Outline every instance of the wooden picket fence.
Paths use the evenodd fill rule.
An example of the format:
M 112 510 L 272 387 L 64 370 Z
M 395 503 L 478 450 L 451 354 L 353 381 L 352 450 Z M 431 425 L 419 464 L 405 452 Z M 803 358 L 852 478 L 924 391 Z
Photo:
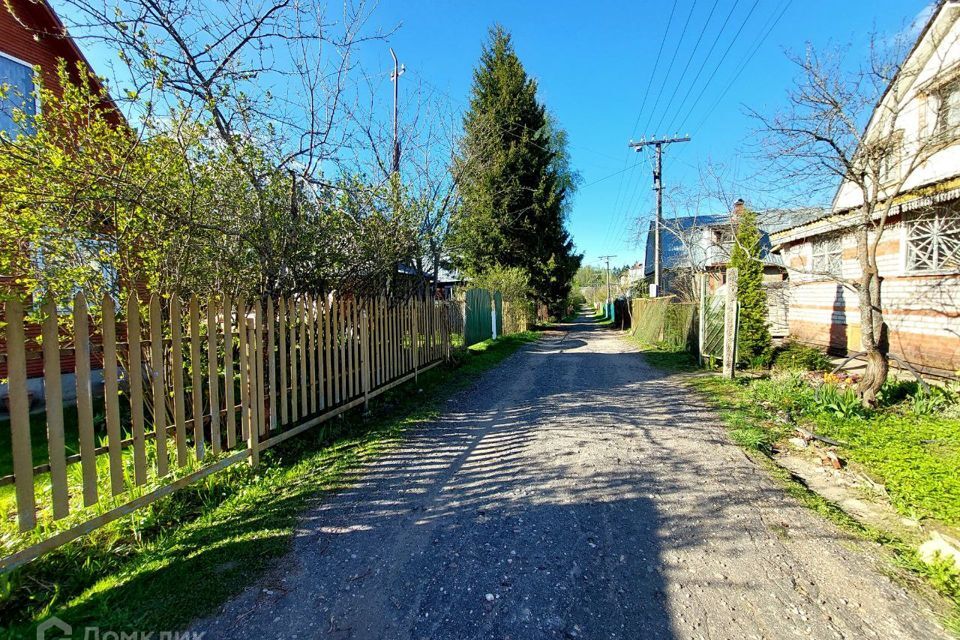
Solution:
M 42 308 L 41 340 L 31 339 L 23 304 L 15 300 L 5 303 L 5 359 L 7 367 L 13 473 L 0 478 L 0 492 L 13 485 L 5 516 L 28 536 L 30 545 L 7 549 L 0 568 L 4 572 L 226 467 L 241 462 L 258 465 L 260 452 L 354 407 L 444 361 L 450 354 L 452 333 L 463 332 L 462 317 L 445 302 L 307 296 L 258 302 L 151 297 L 147 302 L 132 294 L 118 314 L 117 303 L 107 295 L 92 305 L 79 293 L 68 311 L 49 304 Z M 31 440 L 27 356 L 42 350 L 48 462 L 37 464 Z M 62 356 L 73 349 L 76 396 L 75 453 L 68 451 L 64 417 Z M 95 429 L 91 362 L 102 362 L 104 429 Z

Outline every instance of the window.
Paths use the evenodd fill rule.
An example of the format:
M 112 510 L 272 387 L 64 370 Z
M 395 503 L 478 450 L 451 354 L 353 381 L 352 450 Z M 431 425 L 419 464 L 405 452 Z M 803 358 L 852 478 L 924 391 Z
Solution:
M 898 130 L 891 135 L 889 141 L 883 146 L 879 169 L 880 175 L 880 183 L 887 184 L 899 180 L 903 161 L 903 130 Z
M 944 86 L 939 92 L 939 109 L 937 123 L 937 133 L 946 137 L 954 137 L 960 129 L 960 81 L 954 81 Z
M 941 209 L 920 216 L 907 223 L 907 268 L 911 271 L 960 271 L 960 212 L 948 209 Z
M 814 273 L 824 275 L 830 275 L 838 277 L 842 275 L 842 243 L 840 237 L 835 236 L 818 240 L 813 242 L 813 269 Z
M 5 133 L 13 139 L 18 133 L 29 132 L 33 130 L 31 126 L 24 127 L 15 123 L 14 118 L 14 110 L 19 109 L 29 116 L 37 115 L 37 99 L 31 94 L 34 90 L 33 69 L 29 64 L 0 53 L 0 100 L 0 133 Z

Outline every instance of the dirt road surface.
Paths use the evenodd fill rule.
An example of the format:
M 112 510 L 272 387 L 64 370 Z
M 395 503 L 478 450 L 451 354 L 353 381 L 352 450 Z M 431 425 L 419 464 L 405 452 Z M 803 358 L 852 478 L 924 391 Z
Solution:
M 291 553 L 262 579 L 193 630 L 206 632 L 206 638 L 477 639 L 601 638 L 606 639 L 876 638 L 886 640 L 948 638 L 924 604 L 886 577 L 873 551 L 793 501 L 728 439 L 718 420 L 682 382 L 651 367 L 626 341 L 584 319 L 521 350 L 449 402 L 440 420 L 409 435 L 401 446 L 358 473 L 354 488 L 322 499 L 304 517 Z

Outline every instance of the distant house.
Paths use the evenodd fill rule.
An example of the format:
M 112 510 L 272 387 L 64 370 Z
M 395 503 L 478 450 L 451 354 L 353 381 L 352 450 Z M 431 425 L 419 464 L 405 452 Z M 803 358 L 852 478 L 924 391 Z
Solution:
M 39 67 L 39 81 L 59 96 L 62 91 L 57 72 L 58 60 L 65 60 L 73 78 L 77 80 L 76 65 L 81 61 L 89 70 L 89 65 L 76 43 L 68 36 L 62 23 L 50 5 L 44 0 L 7 0 L 0 9 L 0 85 L 5 86 L 4 98 L 0 99 L 0 134 L 13 138 L 20 132 L 13 118 L 14 109 L 18 108 L 33 116 L 43 107 L 34 95 L 34 67 Z M 36 397 L 43 396 L 42 381 L 43 366 L 39 347 L 33 342 L 28 344 L 27 371 L 31 393 Z M 64 350 L 61 357 L 61 371 L 69 376 L 64 387 L 68 397 L 72 390 L 68 380 L 75 368 L 73 351 Z M 37 325 L 28 325 L 26 329 L 28 339 L 34 341 L 41 331 Z M 123 124 L 123 118 L 111 103 L 105 105 L 118 125 Z M 13 274 L 0 274 L 0 285 L 11 286 Z M 0 359 L 0 380 L 7 377 L 5 360 Z M 95 89 L 101 88 L 97 77 L 90 77 L 86 79 L 93 84 Z M 93 353 L 90 358 L 95 367 L 99 367 L 99 356 Z M 4 386 L 0 384 L 0 399 L 6 395 Z M 6 350 L 0 341 L 0 351 Z
M 726 273 L 734 244 L 735 224 L 736 216 L 743 210 L 744 202 L 738 199 L 731 214 L 680 217 L 663 221 L 662 239 L 663 295 L 676 295 L 682 298 L 697 299 L 699 295 L 691 276 L 697 273 L 707 274 L 707 295 L 723 295 L 726 289 Z M 768 300 L 768 319 L 772 335 L 778 338 L 787 335 L 787 271 L 780 256 L 773 251 L 768 231 L 814 215 L 816 210 L 771 210 L 756 212 L 761 234 L 761 255 L 764 267 L 764 285 Z M 652 281 L 654 254 L 653 223 L 646 242 L 645 276 Z
M 892 125 L 875 111 L 864 136 L 883 135 L 896 141 L 888 171 L 892 179 L 880 187 L 889 191 L 903 169 L 926 140 L 938 140 L 937 150 L 909 174 L 901 190 L 883 194 L 895 202 L 877 248 L 878 266 L 882 280 L 883 313 L 889 332 L 890 353 L 930 372 L 956 372 L 960 367 L 960 128 L 960 1 L 941 1 L 882 100 L 883 113 L 899 113 Z M 831 208 L 825 215 L 778 230 L 770 236 L 788 270 L 790 282 L 789 325 L 791 337 L 827 347 L 838 353 L 861 351 L 859 307 L 856 290 L 844 285 L 861 277 L 857 246 L 853 232 L 863 200 L 858 188 L 846 181 L 837 191 Z M 893 128 L 892 135 L 882 127 Z

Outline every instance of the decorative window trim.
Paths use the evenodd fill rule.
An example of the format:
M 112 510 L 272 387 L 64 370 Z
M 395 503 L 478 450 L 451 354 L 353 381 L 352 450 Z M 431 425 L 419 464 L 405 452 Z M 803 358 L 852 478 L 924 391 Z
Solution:
M 960 273 L 960 211 L 951 207 L 937 207 L 918 213 L 905 220 L 904 225 L 904 274 L 943 274 Z
M 842 235 L 832 234 L 811 240 L 811 271 L 816 276 L 827 276 L 842 277 L 843 265 L 843 248 Z

